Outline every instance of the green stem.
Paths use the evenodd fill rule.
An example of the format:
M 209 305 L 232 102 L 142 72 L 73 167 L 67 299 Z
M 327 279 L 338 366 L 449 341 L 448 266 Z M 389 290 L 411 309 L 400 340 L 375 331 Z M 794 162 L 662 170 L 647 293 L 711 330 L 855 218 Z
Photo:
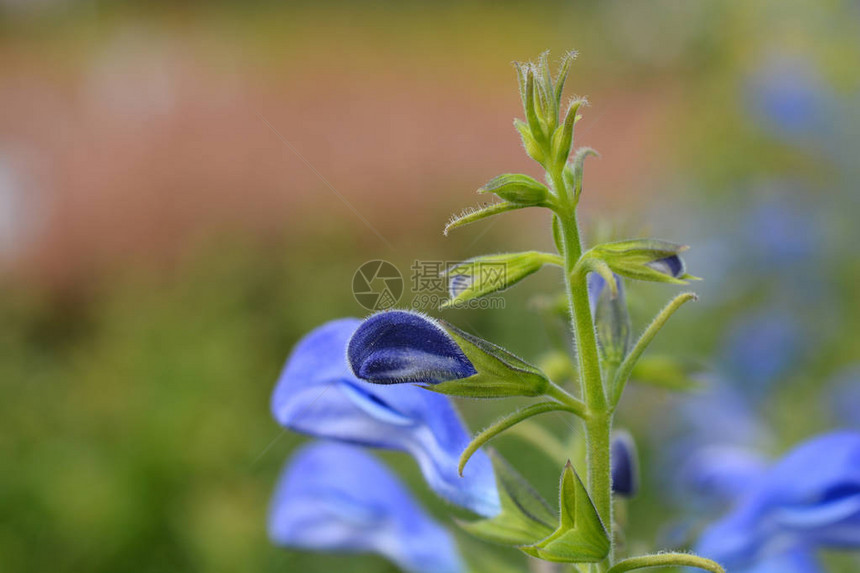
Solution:
M 561 204 L 556 208 L 556 214 L 559 218 L 565 273 L 565 281 L 571 315 L 579 369 L 580 384 L 587 411 L 585 427 L 588 473 L 588 490 L 611 540 L 612 536 L 612 508 L 610 454 L 610 438 L 612 422 L 612 412 L 607 401 L 603 384 L 596 336 L 587 289 L 586 273 L 573 272 L 583 253 L 576 215 L 576 199 L 573 195 L 573 190 L 566 188 L 560 168 L 551 178 Z
M 713 573 L 726 573 L 722 566 L 711 560 L 694 555 L 682 553 L 665 553 L 659 554 L 636 557 L 627 559 L 618 563 L 609 570 L 608 573 L 624 573 L 633 570 L 654 567 L 661 567 L 674 566 L 679 567 L 684 566 L 695 567 Z
M 465 465 L 476 451 L 486 443 L 509 428 L 527 419 L 540 414 L 552 411 L 564 411 L 576 413 L 570 406 L 553 401 L 536 403 L 511 413 L 497 421 L 476 435 L 463 452 L 459 460 L 458 473 L 462 478 Z

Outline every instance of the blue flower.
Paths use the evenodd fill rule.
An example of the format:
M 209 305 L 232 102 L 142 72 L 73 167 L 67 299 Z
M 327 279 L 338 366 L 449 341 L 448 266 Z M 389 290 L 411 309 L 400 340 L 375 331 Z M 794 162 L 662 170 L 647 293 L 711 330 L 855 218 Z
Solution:
M 745 317 L 734 325 L 727 339 L 723 353 L 731 378 L 741 383 L 744 394 L 751 394 L 758 398 L 762 397 L 772 383 L 784 375 L 803 358 L 804 342 L 803 331 L 798 321 L 784 312 L 770 310 L 755 313 Z
M 808 441 L 796 448 L 770 469 L 746 491 L 729 514 L 706 530 L 699 542 L 697 552 L 720 562 L 730 570 L 748 567 L 792 547 L 824 547 L 853 548 L 860 547 L 860 432 L 834 432 Z
M 408 452 L 416 459 L 429 486 L 443 498 L 488 517 L 501 511 L 491 460 L 482 452 L 477 452 L 460 478 L 457 470 L 459 457 L 470 441 L 470 436 L 454 407 L 447 397 L 411 385 L 381 386 L 360 380 L 352 372 L 346 360 L 346 345 L 362 321 L 350 318 L 330 322 L 314 330 L 297 344 L 284 369 L 273 393 L 271 406 L 274 417 L 281 425 L 306 434 L 364 445 Z
M 860 364 L 852 364 L 837 374 L 828 385 L 834 389 L 829 401 L 832 412 L 842 425 L 855 428 L 860 428 L 860 417 L 858 413 L 860 409 Z
M 805 547 L 797 546 L 790 549 L 782 553 L 772 556 L 758 562 L 751 567 L 737 572 L 738 573 L 822 573 L 823 571 L 818 563 L 813 551 Z
M 755 450 L 740 446 L 726 444 L 705 446 L 695 450 L 682 463 L 678 472 L 678 485 L 687 497 L 710 507 L 725 507 L 737 499 L 758 479 L 763 475 L 768 465 L 767 460 Z
M 387 558 L 409 573 L 461 573 L 464 568 L 453 539 L 447 530 L 427 515 L 393 474 L 371 456 L 356 447 L 332 442 L 306 445 L 293 458 L 282 474 L 272 501 L 268 523 L 269 536 L 277 545 L 318 551 L 341 552 L 375 552 Z
M 470 377 L 478 372 L 453 339 L 433 320 L 418 313 L 396 310 L 378 313 L 370 317 L 358 328 L 349 344 L 348 355 L 353 371 L 359 378 L 378 384 L 394 384 L 408 382 L 419 382 L 425 384 L 431 384 Z

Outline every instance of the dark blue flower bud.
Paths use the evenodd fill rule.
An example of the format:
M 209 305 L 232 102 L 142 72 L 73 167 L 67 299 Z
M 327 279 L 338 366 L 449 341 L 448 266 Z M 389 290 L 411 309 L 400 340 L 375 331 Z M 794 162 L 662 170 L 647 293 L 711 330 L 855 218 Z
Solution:
M 377 384 L 414 383 L 435 392 L 451 395 L 486 398 L 495 398 L 513 396 L 540 396 L 546 391 L 549 381 L 540 370 L 504 349 L 445 323 L 415 312 L 396 310 L 380 312 L 366 319 L 357 329 L 348 344 L 347 357 L 353 373 L 360 379 Z
M 625 497 L 631 497 L 635 496 L 639 488 L 638 457 L 636 447 L 631 435 L 625 431 L 616 431 L 613 435 L 611 443 L 611 465 L 612 489 L 615 494 Z
M 478 372 L 454 340 L 436 321 L 418 313 L 396 310 L 378 313 L 370 317 L 359 326 L 349 343 L 347 353 L 349 362 L 355 375 L 364 380 L 379 384 L 392 384 L 412 382 L 427 384 L 434 384 L 469 377 Z

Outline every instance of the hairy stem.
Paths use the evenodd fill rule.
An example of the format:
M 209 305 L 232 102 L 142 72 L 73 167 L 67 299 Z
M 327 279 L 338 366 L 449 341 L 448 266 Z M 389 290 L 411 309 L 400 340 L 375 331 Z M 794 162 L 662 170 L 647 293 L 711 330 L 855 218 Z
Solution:
M 576 199 L 565 184 L 560 169 L 551 178 L 561 204 L 555 212 L 559 218 L 564 262 L 566 288 L 570 309 L 579 370 L 579 379 L 587 413 L 585 421 L 589 493 L 609 535 L 612 540 L 612 514 L 610 448 L 610 438 L 612 422 L 612 413 L 606 398 L 602 377 L 596 335 L 589 300 L 585 273 L 573 272 L 582 254 L 582 245 L 576 215 Z
M 724 569 L 714 561 L 694 555 L 682 553 L 664 553 L 630 558 L 620 562 L 611 568 L 608 573 L 624 573 L 629 571 L 653 567 L 682 566 L 695 567 L 713 573 L 725 573 Z

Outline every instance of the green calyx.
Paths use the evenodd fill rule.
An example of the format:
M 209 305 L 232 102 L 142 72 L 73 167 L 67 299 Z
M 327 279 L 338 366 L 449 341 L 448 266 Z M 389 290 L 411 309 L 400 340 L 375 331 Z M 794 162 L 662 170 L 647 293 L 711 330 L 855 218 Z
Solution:
M 478 256 L 453 267 L 445 272 L 449 281 L 449 294 L 451 298 L 443 304 L 442 308 L 449 307 L 506 289 L 541 269 L 545 264 L 562 265 L 561 259 L 556 255 L 534 251 Z
M 568 461 L 562 473 L 560 488 L 560 514 L 559 525 L 551 535 L 537 543 L 520 549 L 529 555 L 548 561 L 574 563 L 592 563 L 601 561 L 609 555 L 611 540 L 584 485 Z
M 518 396 L 533 397 L 543 395 L 551 385 L 550 381 L 539 369 L 497 345 L 465 332 L 440 319 L 440 324 L 455 341 L 477 371 L 477 374 L 465 378 L 424 386 L 428 390 L 448 395 L 477 398 L 500 398 Z

